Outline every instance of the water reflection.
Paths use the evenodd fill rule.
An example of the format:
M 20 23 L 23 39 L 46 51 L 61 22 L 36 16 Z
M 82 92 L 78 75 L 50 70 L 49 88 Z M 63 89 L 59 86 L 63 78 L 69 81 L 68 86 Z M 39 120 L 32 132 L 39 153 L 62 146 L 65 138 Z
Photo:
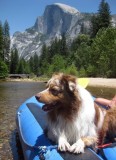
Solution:
M 12 159 L 16 160 L 21 159 L 17 154 L 16 141 L 15 142 L 16 135 L 15 128 L 16 130 L 15 117 L 16 111 L 19 106 L 28 98 L 34 95 L 45 88 L 45 84 L 40 82 L 0 82 L 0 158 L 1 160 Z M 87 89 L 95 96 L 97 96 L 111 99 L 116 93 L 116 89 L 107 88 L 99 87 L 101 88 L 95 87 L 88 87 Z
M 101 97 L 109 99 L 112 99 L 116 93 L 116 88 L 112 88 L 100 87 L 87 87 L 87 88 L 92 94 L 93 95 L 97 97 Z

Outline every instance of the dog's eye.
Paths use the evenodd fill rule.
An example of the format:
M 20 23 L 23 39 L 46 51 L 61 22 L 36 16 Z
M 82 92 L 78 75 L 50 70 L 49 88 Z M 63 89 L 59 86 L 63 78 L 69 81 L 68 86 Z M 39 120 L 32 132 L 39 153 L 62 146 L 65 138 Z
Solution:
M 57 96 L 60 92 L 60 91 L 55 89 L 51 89 L 50 91 L 53 95 Z

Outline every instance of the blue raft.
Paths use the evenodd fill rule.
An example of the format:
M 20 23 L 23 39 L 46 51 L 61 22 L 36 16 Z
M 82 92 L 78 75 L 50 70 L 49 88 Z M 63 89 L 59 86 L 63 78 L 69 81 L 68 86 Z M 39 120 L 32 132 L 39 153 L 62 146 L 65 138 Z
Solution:
M 16 119 L 17 127 L 18 132 L 21 144 L 22 147 L 25 160 L 71 160 L 116 160 L 116 145 L 114 144 L 110 146 L 100 149 L 98 154 L 97 154 L 90 148 L 86 148 L 84 153 L 82 154 L 73 154 L 66 152 L 65 153 L 57 151 L 57 145 L 50 141 L 47 137 L 44 130 L 45 130 L 46 126 L 46 113 L 41 109 L 43 104 L 38 102 L 35 98 L 34 96 L 33 96 L 22 104 L 17 111 Z

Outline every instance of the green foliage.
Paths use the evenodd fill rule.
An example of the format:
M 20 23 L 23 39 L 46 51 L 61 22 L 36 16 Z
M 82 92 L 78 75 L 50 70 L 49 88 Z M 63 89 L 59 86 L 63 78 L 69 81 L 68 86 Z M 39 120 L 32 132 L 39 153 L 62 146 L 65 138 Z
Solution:
M 49 76 L 53 74 L 55 72 L 61 72 L 65 70 L 66 61 L 64 59 L 61 55 L 54 55 L 51 61 L 51 64 L 47 63 L 45 63 L 43 64 L 44 68 L 43 66 L 42 71 L 45 73 L 43 74 L 47 74 Z
M 24 74 L 24 65 L 23 60 L 22 58 L 19 62 L 19 63 L 17 71 L 18 74 Z
M 27 63 L 25 62 L 27 64 L 25 64 L 28 70 L 25 72 L 31 73 L 35 73 L 33 74 L 37 75 L 41 72 L 39 72 L 39 67 L 40 63 L 39 60 L 40 62 L 38 55 L 35 53 L 33 57 L 30 57 L 29 61 Z
M 81 67 L 79 71 L 79 77 L 86 77 L 87 76 L 86 71 L 84 67 Z
M 34 69 L 34 61 L 33 57 L 30 57 L 29 62 L 28 60 L 29 69 L 30 67 L 30 72 L 33 73 Z
M 42 48 L 42 52 L 40 58 L 41 61 L 44 61 L 46 56 L 47 59 L 47 48 L 45 43 Z
M 91 19 L 91 37 L 94 38 L 95 37 L 97 33 L 100 28 L 99 27 L 99 17 L 97 15 L 93 15 Z
M 8 74 L 8 69 L 10 58 L 9 60 L 10 48 L 10 37 L 9 30 L 9 26 L 7 21 L 6 20 L 3 26 L 1 21 L 0 24 L 0 78 L 5 78 Z
M 60 54 L 63 56 L 68 56 L 68 48 L 66 42 L 66 37 L 64 33 L 62 36 L 61 42 L 60 40 Z
M 12 74 L 16 74 L 17 72 L 18 65 L 19 61 L 18 51 L 15 47 L 15 49 L 11 51 L 11 55 L 10 68 L 10 73 Z
M 78 76 L 78 74 L 77 67 L 73 64 L 75 63 L 72 64 L 65 69 L 67 70 L 63 71 L 68 74 Z
M 75 52 L 77 51 L 77 49 L 81 46 L 79 45 L 83 45 L 84 44 L 89 46 L 90 44 L 91 46 L 91 40 L 89 35 L 81 34 L 75 39 L 74 39 L 71 45 L 71 50 Z
M 96 77 L 96 69 L 95 65 L 89 64 L 86 71 L 87 76 L 92 77 Z
M 3 60 L 4 60 L 3 49 L 3 29 L 1 21 L 0 24 L 0 59 Z
M 73 41 L 73 42 L 71 46 L 72 53 L 71 60 L 72 61 L 75 63 L 76 67 L 80 70 L 80 68 L 84 67 L 85 68 L 87 67 L 89 60 L 90 54 L 90 50 L 91 40 L 89 36 L 87 35 L 83 35 L 83 34 L 79 36 Z
M 102 28 L 107 28 L 111 25 L 111 21 L 110 8 L 108 3 L 106 2 L 104 1 L 106 0 L 102 0 L 99 6 L 98 14 L 99 20 L 99 27 Z
M 101 29 L 96 36 L 96 38 L 95 38 L 91 47 L 91 64 L 95 66 L 96 68 L 96 75 L 106 77 L 116 77 L 116 28 L 108 28 L 106 29 Z
M 10 57 L 10 36 L 9 29 L 9 25 L 7 21 L 8 20 L 6 20 L 3 26 L 3 45 L 4 43 L 3 48 L 4 58 L 4 62 L 8 65 L 9 65 Z
M 27 74 L 31 73 L 29 63 L 27 62 L 22 58 L 19 60 L 17 71 L 18 74 Z
M 8 70 L 7 66 L 4 62 L 0 60 L 0 78 L 4 78 L 8 76 Z
M 116 49 L 116 28 L 111 28 L 103 29 L 104 28 L 100 29 L 96 36 L 96 38 L 92 39 L 87 35 L 82 34 L 77 37 L 72 43 L 71 47 L 69 49 L 68 53 L 70 53 L 68 56 L 64 54 L 63 56 L 59 51 L 60 45 L 61 40 L 58 41 L 54 43 L 54 42 L 48 47 L 44 46 L 43 54 L 44 53 L 41 57 L 43 56 L 43 59 L 41 59 L 41 64 L 39 70 L 41 74 L 50 76 L 55 72 L 64 72 L 70 74 L 77 75 L 80 77 L 90 76 L 91 77 L 101 76 L 102 77 L 116 77 Z M 54 54 L 49 55 L 49 51 L 53 51 Z M 55 47 L 53 47 L 54 45 L 55 43 Z
M 60 55 L 54 55 L 52 59 L 52 64 L 54 67 L 53 68 L 53 72 L 56 72 L 54 71 L 58 72 L 64 69 L 66 64 L 65 59 Z
M 93 15 L 92 19 L 91 20 L 91 36 L 94 37 L 95 37 L 97 33 L 99 30 L 99 29 L 103 28 L 107 28 L 111 26 L 111 21 L 110 8 L 108 3 L 106 2 L 104 1 L 106 0 L 101 0 L 101 2 L 99 6 L 98 14 L 97 15 Z
M 36 74 L 37 76 L 39 68 L 39 63 L 38 65 L 39 60 L 38 56 L 35 52 L 33 59 L 33 70 L 34 74 Z

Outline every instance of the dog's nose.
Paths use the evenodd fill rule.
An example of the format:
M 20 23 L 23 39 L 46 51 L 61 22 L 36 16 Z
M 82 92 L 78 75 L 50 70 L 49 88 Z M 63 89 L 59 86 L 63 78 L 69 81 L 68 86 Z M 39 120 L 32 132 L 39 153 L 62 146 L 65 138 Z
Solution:
M 38 95 L 35 95 L 35 97 L 38 101 L 40 98 L 40 94 L 36 94 Z

